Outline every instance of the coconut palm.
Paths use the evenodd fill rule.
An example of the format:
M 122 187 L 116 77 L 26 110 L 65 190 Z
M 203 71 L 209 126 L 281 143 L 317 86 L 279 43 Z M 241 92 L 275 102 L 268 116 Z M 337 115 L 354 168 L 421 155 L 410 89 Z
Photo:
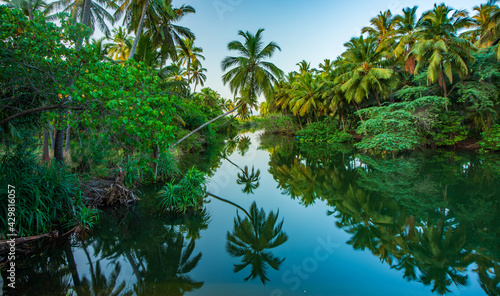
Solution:
M 209 124 L 238 110 L 239 108 L 257 100 L 257 96 L 263 93 L 268 97 L 272 96 L 273 92 L 273 84 L 283 75 L 283 71 L 265 59 L 271 58 L 276 51 L 281 49 L 276 43 L 271 42 L 264 46 L 262 39 L 262 33 L 265 29 L 259 29 L 255 35 L 248 32 L 239 31 L 238 35 L 244 38 L 244 43 L 237 41 L 231 41 L 228 45 L 229 50 L 238 52 L 241 56 L 229 56 L 223 59 L 221 66 L 223 71 L 227 71 L 222 78 L 224 84 L 228 84 L 235 97 L 239 92 L 242 98 L 238 104 L 232 109 L 225 113 L 207 122 L 191 132 L 176 142 L 172 147 L 174 147 L 187 138 Z
M 179 22 L 184 16 L 191 13 L 195 13 L 195 9 L 191 6 L 187 5 L 183 5 L 178 8 L 173 8 L 170 0 L 156 0 L 151 3 L 150 11 L 143 25 L 148 29 L 147 35 L 150 36 L 155 46 L 160 48 L 162 53 L 166 58 L 167 54 L 172 60 L 177 61 L 177 55 L 176 46 L 180 46 L 184 51 L 188 51 L 188 49 L 183 41 L 183 38 L 193 40 L 195 39 L 195 35 L 189 28 L 177 25 L 175 23 Z
M 316 121 L 318 121 L 318 113 L 323 108 L 322 97 L 323 80 L 319 77 L 315 77 L 311 72 L 306 72 L 302 75 L 292 84 L 292 88 L 290 91 L 290 97 L 289 106 L 294 115 L 304 116 L 312 113 L 316 116 Z
M 108 39 L 112 42 L 108 44 L 108 53 L 111 58 L 115 60 L 123 61 L 127 60 L 133 42 L 133 38 L 127 34 L 125 30 L 120 26 L 117 28 L 113 28 L 112 32 L 113 36 Z
M 489 0 L 487 3 L 476 6 L 472 10 L 476 13 L 471 18 L 476 22 L 471 26 L 473 29 L 462 33 L 460 36 L 461 37 L 470 41 L 474 43 L 478 42 L 481 37 L 488 31 L 488 24 L 491 24 L 490 19 L 493 19 L 494 14 L 499 8 L 495 4 L 498 0 Z M 495 40 L 489 40 L 489 42 L 484 42 L 480 45 L 484 46 L 490 43 Z M 485 38 L 484 41 L 489 38 Z
M 418 62 L 414 72 L 417 74 L 425 68 L 427 69 L 427 78 L 428 82 L 433 83 L 437 81 L 443 89 L 443 96 L 448 97 L 447 79 L 449 83 L 453 83 L 453 74 L 457 75 L 462 78 L 470 72 L 466 63 L 473 60 L 472 52 L 476 50 L 475 46 L 469 41 L 457 36 L 457 32 L 472 25 L 473 23 L 472 19 L 468 18 L 466 12 L 461 10 L 455 10 L 443 4 L 437 6 L 436 4 L 433 9 L 425 12 L 419 22 L 419 26 L 423 29 L 418 34 L 419 41 L 411 52 L 416 55 Z
M 418 31 L 418 23 L 417 12 L 418 6 L 413 7 L 408 7 L 403 9 L 403 15 L 397 15 L 394 17 L 395 29 L 395 38 L 396 40 L 394 54 L 395 52 L 396 57 L 401 58 L 404 63 L 405 70 L 413 75 L 416 63 L 415 56 L 411 52 L 417 40 L 416 32 Z
M 239 172 L 237 176 L 238 178 L 236 182 L 239 185 L 245 185 L 242 191 L 247 194 L 252 194 L 254 189 L 255 190 L 259 187 L 260 175 L 260 170 L 255 171 L 253 166 L 250 174 L 248 166 L 245 166 L 241 174 Z
M 267 216 L 263 209 L 258 209 L 254 201 L 246 218 L 242 219 L 238 214 L 234 221 L 234 228 L 232 232 L 227 233 L 227 240 L 226 249 L 229 254 L 234 257 L 242 257 L 242 264 L 234 264 L 234 273 L 238 272 L 251 265 L 251 271 L 249 276 L 245 278 L 245 281 L 259 277 L 263 284 L 269 280 L 266 275 L 266 271 L 269 266 L 277 271 L 284 260 L 273 255 L 269 250 L 278 247 L 287 241 L 288 237 L 282 230 L 283 220 L 277 224 L 279 212 L 275 214 L 271 211 Z
M 194 40 L 187 38 L 183 38 L 182 42 L 185 46 L 179 46 L 181 45 L 176 46 L 177 50 L 177 55 L 179 59 L 183 66 L 186 66 L 187 70 L 188 81 L 190 81 L 191 64 L 197 62 L 200 67 L 199 59 L 205 59 L 203 55 L 202 56 L 203 49 L 199 47 L 194 46 Z
M 282 76 L 283 72 L 272 63 L 265 61 L 265 59 L 269 58 L 274 54 L 276 50 L 281 50 L 277 43 L 271 42 L 264 46 L 261 35 L 264 29 L 259 29 L 255 35 L 248 32 L 239 31 L 238 35 L 243 37 L 246 42 L 233 41 L 228 44 L 228 50 L 240 52 L 240 56 L 230 56 L 223 59 L 221 66 L 223 71 L 227 71 L 222 78 L 224 84 L 229 84 L 231 90 L 235 96 L 239 93 L 246 100 L 251 100 L 263 93 L 267 96 L 270 96 L 272 91 L 272 84 L 277 82 L 278 78 Z M 242 105 L 246 102 L 242 100 Z
M 362 36 L 352 38 L 349 42 L 344 44 L 347 49 L 336 62 L 336 65 L 346 70 L 345 73 L 337 77 L 335 81 L 343 84 L 340 90 L 344 91 L 349 102 L 362 103 L 364 99 L 368 99 L 370 95 L 374 95 L 379 106 L 381 105 L 380 95 L 386 98 L 397 85 L 397 81 L 393 75 L 393 70 L 386 67 L 387 61 L 386 57 L 391 54 L 387 51 L 377 50 L 378 44 L 374 38 L 370 38 L 366 39 Z
M 378 50 L 383 50 L 383 47 L 390 47 L 391 38 L 394 34 L 394 30 L 395 24 L 393 16 L 390 10 L 384 11 L 386 12 L 381 12 L 375 17 L 370 20 L 372 27 L 366 27 L 362 28 L 362 33 L 368 33 L 372 37 L 376 38 L 378 47 Z
M 114 3 L 109 0 L 98 0 L 94 1 L 88 0 L 58 0 L 49 4 L 51 9 L 62 9 L 62 12 L 70 14 L 72 18 L 86 25 L 95 33 L 96 26 L 106 35 L 110 35 L 110 32 L 106 22 L 114 23 L 115 18 L 113 16 L 107 9 L 116 9 L 117 7 Z
M 204 83 L 207 78 L 205 74 L 203 73 L 207 71 L 207 69 L 202 67 L 201 63 L 197 60 L 193 63 L 192 63 L 190 67 L 192 72 L 192 76 L 190 78 L 189 75 L 189 71 L 188 74 L 188 82 L 194 83 L 194 88 L 193 92 L 196 92 L 196 89 L 197 85 L 201 85 L 203 88 L 204 84 Z
M 51 11 L 52 7 L 48 5 L 45 1 L 41 0 L 7 0 L 7 6 L 11 8 L 15 8 L 21 10 L 25 16 L 28 16 L 30 20 L 34 20 L 33 12 L 36 11 L 41 11 L 44 15 L 48 16 L 46 15 Z

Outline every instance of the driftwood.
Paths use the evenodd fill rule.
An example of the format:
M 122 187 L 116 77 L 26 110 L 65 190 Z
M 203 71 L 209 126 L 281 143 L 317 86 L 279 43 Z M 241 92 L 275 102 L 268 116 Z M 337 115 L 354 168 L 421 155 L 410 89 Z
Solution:
M 54 231 L 47 233 L 34 236 L 23 237 L 19 238 L 15 238 L 15 243 L 16 255 L 26 254 L 33 250 L 33 244 L 38 241 L 44 239 L 57 239 L 62 238 L 75 232 L 77 228 L 76 226 L 60 236 L 58 231 Z M 0 257 L 8 253 L 10 248 L 10 240 L 0 240 Z
M 127 173 L 120 168 L 118 173 L 110 180 L 100 180 L 88 182 L 88 183 L 83 185 L 85 195 L 86 195 L 85 201 L 89 206 L 94 207 L 110 206 L 118 203 L 127 205 L 133 203 L 139 199 L 134 194 L 132 190 L 126 188 L 122 183 Z

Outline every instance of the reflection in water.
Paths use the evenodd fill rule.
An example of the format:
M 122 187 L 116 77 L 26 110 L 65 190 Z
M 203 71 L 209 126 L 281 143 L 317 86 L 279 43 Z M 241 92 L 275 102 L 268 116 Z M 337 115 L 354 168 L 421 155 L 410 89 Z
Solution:
M 264 209 L 258 209 L 256 203 L 253 202 L 247 215 L 242 219 L 239 215 L 235 218 L 233 231 L 227 233 L 227 240 L 226 249 L 229 254 L 234 257 L 241 257 L 242 264 L 234 264 L 234 273 L 238 272 L 249 266 L 252 268 L 249 276 L 245 278 L 245 281 L 259 277 L 263 284 L 269 280 L 266 275 L 266 271 L 269 266 L 277 271 L 284 259 L 280 259 L 268 250 L 278 247 L 287 241 L 288 237 L 282 230 L 283 220 L 277 223 L 279 213 L 274 214 L 272 211 L 266 216 Z
M 325 201 L 330 208 L 328 214 L 334 216 L 336 225 L 351 235 L 347 243 L 357 250 L 368 250 L 392 268 L 402 271 L 404 279 L 417 281 L 430 286 L 431 291 L 441 294 L 449 293 L 451 285 L 466 286 L 471 282 L 466 273 L 468 267 L 477 266 L 472 270 L 477 273 L 481 287 L 489 295 L 500 295 L 499 276 L 500 248 L 500 169 L 498 158 L 480 159 L 468 155 L 462 156 L 453 153 L 436 151 L 433 155 L 417 154 L 407 157 L 388 159 L 356 154 L 343 148 L 319 144 L 294 147 L 294 143 L 285 146 L 281 143 L 277 144 L 268 139 L 262 139 L 260 149 L 267 149 L 271 154 L 269 170 L 283 192 L 306 206 L 318 200 Z
M 86 241 L 74 241 L 72 247 L 69 240 L 58 242 L 59 246 L 52 246 L 35 262 L 33 257 L 28 261 L 22 276 L 19 280 L 19 289 L 16 289 L 16 295 L 40 295 L 38 291 L 50 291 L 50 295 L 75 295 L 79 296 L 102 295 L 181 295 L 201 288 L 204 283 L 190 278 L 189 274 L 197 265 L 202 257 L 201 253 L 195 253 L 195 240 L 200 237 L 199 230 L 206 229 L 210 218 L 205 210 L 190 213 L 182 217 L 170 214 L 152 215 L 136 209 L 131 211 L 127 209 L 112 211 L 103 216 L 93 236 Z M 75 261 L 76 252 L 85 253 L 86 261 Z M 133 281 L 125 283 L 124 278 L 129 279 L 133 274 Z M 128 272 L 132 273 L 127 276 L 123 274 L 124 266 Z M 22 266 L 21 258 L 18 263 Z
M 236 183 L 239 185 L 244 185 L 244 187 L 242 191 L 247 194 L 253 194 L 253 191 L 259 187 L 260 175 L 260 170 L 255 171 L 253 166 L 252 165 L 252 169 L 250 174 L 249 171 L 248 166 L 245 166 L 241 173 L 242 174 L 238 173 Z

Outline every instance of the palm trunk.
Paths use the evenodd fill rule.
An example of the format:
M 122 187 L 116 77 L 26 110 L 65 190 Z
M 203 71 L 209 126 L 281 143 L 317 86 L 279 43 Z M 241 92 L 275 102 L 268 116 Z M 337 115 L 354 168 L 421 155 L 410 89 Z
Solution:
M 57 160 L 61 162 L 63 161 L 63 150 L 64 134 L 64 130 L 60 129 L 59 128 L 56 132 L 54 150 L 54 156 L 56 159 Z
M 66 154 L 70 152 L 70 130 L 71 128 L 69 123 L 68 126 L 66 130 L 66 136 L 65 145 L 65 149 L 64 151 Z
M 379 107 L 381 107 L 381 102 L 379 98 L 378 94 L 374 89 L 374 93 Z
M 241 103 L 231 110 L 205 123 L 199 127 L 192 131 L 188 134 L 179 140 L 170 147 L 170 149 L 171 149 L 179 144 L 192 135 L 206 126 L 214 122 L 219 119 L 228 115 L 237 110 L 243 103 L 242 101 Z
M 48 138 L 49 136 L 48 132 L 44 129 L 43 134 L 43 159 L 45 162 L 49 162 L 50 161 L 49 148 L 48 146 L 49 140 Z
M 26 1 L 29 17 L 29 20 L 33 21 L 34 19 L 33 11 L 33 7 L 31 3 L 31 0 L 27 0 L 29 1 Z
M 140 20 L 139 25 L 137 30 L 135 39 L 129 54 L 128 59 L 130 59 L 134 56 L 139 39 L 142 33 L 143 26 L 146 13 L 149 2 L 150 1 L 146 0 L 144 4 Z

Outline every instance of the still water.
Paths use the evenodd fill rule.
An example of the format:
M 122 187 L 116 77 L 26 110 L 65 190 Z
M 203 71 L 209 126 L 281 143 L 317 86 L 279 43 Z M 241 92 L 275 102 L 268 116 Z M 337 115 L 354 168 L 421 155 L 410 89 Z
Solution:
M 226 146 L 208 159 L 190 160 L 209 173 L 207 207 L 200 213 L 190 213 L 184 217 L 157 214 L 151 193 L 146 192 L 135 208 L 109 210 L 102 217 L 100 223 L 91 236 L 59 242 L 44 252 L 21 260 L 26 263 L 19 271 L 17 295 L 325 295 L 490 295 L 500 295 L 500 159 L 491 157 L 439 151 L 431 152 L 418 152 L 402 157 L 376 157 L 353 151 L 348 147 L 296 143 L 294 139 L 263 135 L 259 132 L 243 134 L 226 142 Z

